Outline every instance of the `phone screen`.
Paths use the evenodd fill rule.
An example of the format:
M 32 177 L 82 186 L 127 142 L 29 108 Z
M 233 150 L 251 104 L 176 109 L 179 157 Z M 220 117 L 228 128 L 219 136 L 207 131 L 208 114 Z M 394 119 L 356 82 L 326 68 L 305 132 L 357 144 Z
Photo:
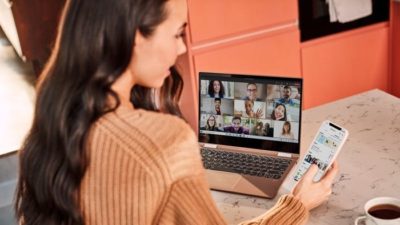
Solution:
M 319 169 L 313 180 L 318 181 L 324 174 L 342 143 L 346 137 L 346 132 L 342 129 L 334 125 L 329 122 L 324 122 L 309 149 L 298 168 L 294 176 L 294 181 L 299 181 L 303 175 L 308 169 L 312 164 L 316 164 Z

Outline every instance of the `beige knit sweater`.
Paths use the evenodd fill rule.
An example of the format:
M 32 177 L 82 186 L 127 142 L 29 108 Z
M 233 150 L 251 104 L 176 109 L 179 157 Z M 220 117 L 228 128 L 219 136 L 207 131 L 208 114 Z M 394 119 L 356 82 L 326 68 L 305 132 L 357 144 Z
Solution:
M 134 225 L 163 224 L 178 224 L 182 225 L 197 224 L 226 224 L 210 194 L 201 161 L 197 139 L 194 133 L 184 121 L 174 116 L 142 110 L 132 110 L 121 106 L 115 112 L 109 113 L 96 122 L 91 130 L 88 144 L 89 150 L 90 163 L 80 189 L 80 199 L 86 225 L 111 225 L 130 224 Z M 290 196 L 282 196 L 274 207 L 259 217 L 243 224 L 302 224 L 307 220 L 308 212 L 301 202 Z

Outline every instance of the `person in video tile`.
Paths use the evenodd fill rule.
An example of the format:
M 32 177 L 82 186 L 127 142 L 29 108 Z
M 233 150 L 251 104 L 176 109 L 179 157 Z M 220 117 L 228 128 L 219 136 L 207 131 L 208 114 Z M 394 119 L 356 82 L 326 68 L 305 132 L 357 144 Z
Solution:
M 273 120 L 286 121 L 287 119 L 286 106 L 284 104 L 280 104 L 278 102 L 275 106 L 274 110 L 272 112 L 271 117 Z
M 225 93 L 225 89 L 222 82 L 219 80 L 213 80 L 209 82 L 208 89 L 208 93 L 209 97 L 222 98 L 224 98 Z
M 278 99 L 277 102 L 281 104 L 295 105 L 295 101 L 291 98 L 292 91 L 290 86 L 284 86 L 282 94 L 283 96 L 283 98 Z
M 287 121 L 283 124 L 281 135 L 281 139 L 282 138 L 294 139 L 294 135 L 291 131 L 291 123 Z
M 221 99 L 219 98 L 215 98 L 214 100 L 215 114 L 218 115 L 222 115 L 221 112 Z
M 252 133 L 254 135 L 261 136 L 265 136 L 265 133 L 263 127 L 264 127 L 263 122 L 257 122 L 256 126 L 253 128 Z
M 270 123 L 265 123 L 264 126 L 264 130 L 263 135 L 269 137 L 273 137 L 274 130 L 271 127 Z
M 247 86 L 247 91 L 246 89 L 247 96 L 243 97 L 242 100 L 248 100 L 257 101 L 261 101 L 261 100 L 259 97 L 258 99 L 257 86 L 255 83 L 248 83 Z
M 241 126 L 241 118 L 239 117 L 233 117 L 232 120 L 231 126 L 224 127 L 224 131 L 227 132 L 231 133 L 244 134 L 249 134 L 249 130 Z
M 300 100 L 301 98 L 301 94 L 299 93 L 302 93 L 301 89 L 302 88 L 298 86 L 296 87 L 297 89 L 297 93 L 294 98 L 295 99 Z
M 215 131 L 219 131 L 219 130 L 216 124 L 217 124 L 216 121 L 216 117 L 212 115 L 207 119 L 205 127 L 202 127 L 201 130 Z
M 245 111 L 246 115 L 243 115 L 252 118 L 261 118 L 263 115 L 262 109 L 260 107 L 255 113 L 253 108 L 254 106 L 254 101 L 250 100 L 245 100 L 245 104 L 244 102 L 245 107 Z

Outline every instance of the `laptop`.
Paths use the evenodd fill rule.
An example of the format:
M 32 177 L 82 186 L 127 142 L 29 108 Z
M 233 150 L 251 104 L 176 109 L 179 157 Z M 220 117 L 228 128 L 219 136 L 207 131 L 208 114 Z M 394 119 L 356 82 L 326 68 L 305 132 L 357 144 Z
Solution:
M 281 184 L 299 158 L 300 150 L 302 95 L 302 78 L 289 78 L 270 76 L 200 72 L 199 89 L 199 118 L 198 135 L 203 163 L 211 189 L 245 194 L 269 198 L 275 197 Z

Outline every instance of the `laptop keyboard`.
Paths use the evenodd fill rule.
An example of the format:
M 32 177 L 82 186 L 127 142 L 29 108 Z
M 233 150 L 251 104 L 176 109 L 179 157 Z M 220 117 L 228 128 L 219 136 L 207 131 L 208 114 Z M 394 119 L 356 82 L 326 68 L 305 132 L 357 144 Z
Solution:
M 241 153 L 227 152 L 204 148 L 202 148 L 201 152 L 203 164 L 206 169 L 216 170 L 241 174 L 268 178 L 273 179 L 280 179 L 290 164 L 291 160 L 257 155 L 245 153 Z

